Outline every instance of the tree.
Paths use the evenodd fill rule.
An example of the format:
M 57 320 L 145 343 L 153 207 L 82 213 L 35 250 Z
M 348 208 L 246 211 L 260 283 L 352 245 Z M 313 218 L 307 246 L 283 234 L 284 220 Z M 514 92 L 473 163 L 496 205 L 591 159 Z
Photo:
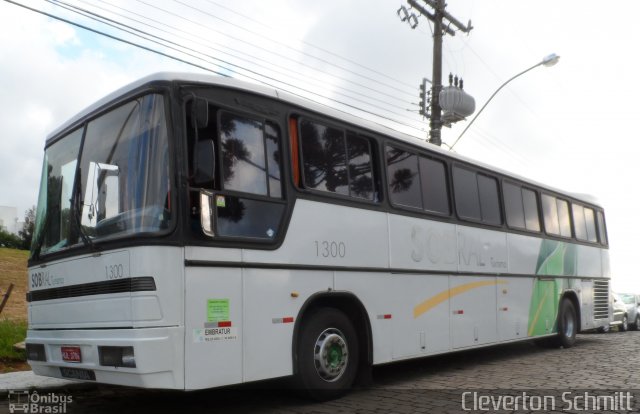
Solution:
M 0 247 L 3 247 L 16 249 L 21 248 L 22 244 L 21 239 L 13 234 L 4 231 L 4 230 L 0 229 Z
M 24 221 L 23 228 L 19 233 L 19 236 L 21 240 L 21 248 L 26 250 L 30 249 L 33 234 L 35 226 L 36 214 L 36 208 L 37 207 L 33 206 L 25 212 L 25 217 Z

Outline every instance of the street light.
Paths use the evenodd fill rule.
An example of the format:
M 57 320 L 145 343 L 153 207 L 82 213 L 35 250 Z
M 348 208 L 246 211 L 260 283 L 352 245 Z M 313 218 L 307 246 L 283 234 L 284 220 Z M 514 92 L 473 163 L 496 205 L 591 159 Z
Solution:
M 517 74 L 505 82 L 496 90 L 482 107 L 476 114 L 452 145 L 449 148 L 451 151 L 457 143 L 489 103 L 496 95 L 502 88 L 515 79 L 524 74 L 539 66 L 551 67 L 558 63 L 560 56 L 553 53 L 543 58 L 543 60 L 527 69 Z

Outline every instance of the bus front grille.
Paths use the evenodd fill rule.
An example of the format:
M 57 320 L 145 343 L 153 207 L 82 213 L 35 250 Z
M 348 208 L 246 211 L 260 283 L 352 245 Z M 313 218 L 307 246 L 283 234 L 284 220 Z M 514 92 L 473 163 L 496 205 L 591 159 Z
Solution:
M 605 319 L 609 318 L 609 280 L 595 280 L 594 283 L 593 293 L 594 313 L 594 319 Z

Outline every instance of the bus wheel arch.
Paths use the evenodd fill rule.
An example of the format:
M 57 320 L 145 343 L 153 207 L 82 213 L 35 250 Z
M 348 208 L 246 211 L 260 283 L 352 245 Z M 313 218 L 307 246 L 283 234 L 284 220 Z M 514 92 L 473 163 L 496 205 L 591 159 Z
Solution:
M 558 331 L 554 341 L 556 346 L 561 346 L 565 348 L 570 348 L 575 344 L 576 336 L 580 329 L 580 315 L 577 297 L 574 292 L 566 292 L 560 299 L 558 314 L 558 319 L 557 323 Z
M 577 329 L 577 333 L 581 332 L 582 329 L 581 324 L 581 311 L 580 304 L 577 293 L 571 290 L 565 292 L 562 296 L 560 300 L 559 307 L 565 298 L 571 301 L 573 305 L 576 315 Z
M 358 353 L 357 363 L 358 369 L 356 382 L 369 381 L 370 371 L 373 359 L 373 351 L 371 327 L 370 320 L 362 302 L 352 292 L 340 291 L 316 292 L 306 300 L 299 312 L 295 322 L 292 340 L 292 363 L 294 376 L 300 376 L 299 359 L 301 352 L 299 348 L 304 328 L 309 323 L 317 323 L 317 316 L 320 309 L 337 312 L 345 316 L 349 321 L 355 332 L 358 344 L 357 355 Z M 318 399 L 327 399 L 322 396 L 312 395 Z

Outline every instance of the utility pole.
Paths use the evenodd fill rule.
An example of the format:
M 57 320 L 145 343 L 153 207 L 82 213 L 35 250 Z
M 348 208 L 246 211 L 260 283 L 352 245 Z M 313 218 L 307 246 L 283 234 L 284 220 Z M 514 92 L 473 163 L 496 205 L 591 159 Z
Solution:
M 442 112 L 439 100 L 439 95 L 442 88 L 442 44 L 444 32 L 454 37 L 455 32 L 450 26 L 452 25 L 464 33 L 469 33 L 473 28 L 470 22 L 465 26 L 446 11 L 446 5 L 444 0 L 420 0 L 426 5 L 432 8 L 433 12 L 428 10 L 416 0 L 407 0 L 408 4 L 422 15 L 426 17 L 434 23 L 433 42 L 433 66 L 431 96 L 430 121 L 429 143 L 441 146 Z M 418 21 L 414 17 L 416 23 L 410 27 L 414 28 Z M 449 23 L 447 25 L 443 24 L 445 20 Z

